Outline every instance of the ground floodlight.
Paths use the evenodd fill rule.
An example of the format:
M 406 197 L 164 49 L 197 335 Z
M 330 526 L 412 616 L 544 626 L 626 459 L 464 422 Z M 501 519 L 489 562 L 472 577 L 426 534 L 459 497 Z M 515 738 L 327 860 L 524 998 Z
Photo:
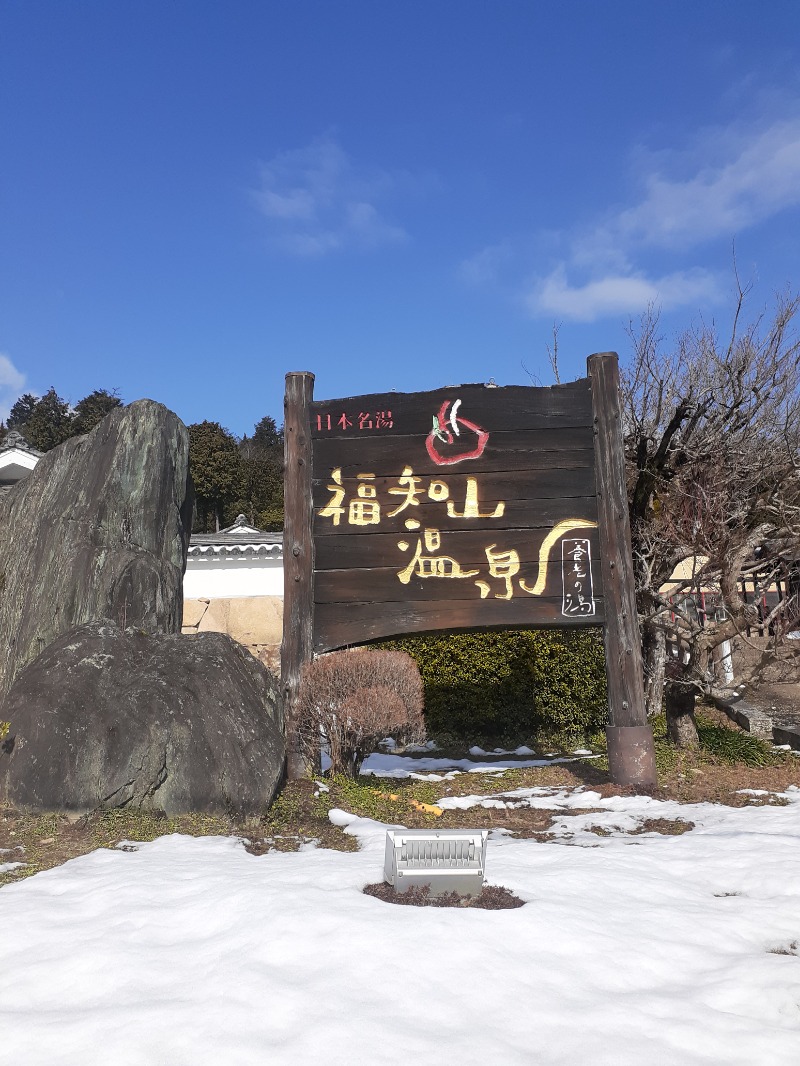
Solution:
M 484 877 L 488 830 L 402 830 L 387 830 L 385 857 L 384 880 L 393 886 L 397 892 L 405 892 L 412 888 L 428 887 L 431 896 L 454 892 L 465 895 L 478 895 L 481 891 Z

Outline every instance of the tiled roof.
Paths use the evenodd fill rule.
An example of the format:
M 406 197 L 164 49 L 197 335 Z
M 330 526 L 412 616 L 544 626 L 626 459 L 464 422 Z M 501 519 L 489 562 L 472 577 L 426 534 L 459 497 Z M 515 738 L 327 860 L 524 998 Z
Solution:
M 0 443 L 0 452 L 11 450 L 21 451 L 39 458 L 44 454 L 31 446 L 17 430 L 9 430 L 6 435 Z
M 240 515 L 232 526 L 214 533 L 195 534 L 190 538 L 189 557 L 199 561 L 204 558 L 253 556 L 283 558 L 283 537 L 282 533 L 260 531 L 246 522 L 245 516 Z

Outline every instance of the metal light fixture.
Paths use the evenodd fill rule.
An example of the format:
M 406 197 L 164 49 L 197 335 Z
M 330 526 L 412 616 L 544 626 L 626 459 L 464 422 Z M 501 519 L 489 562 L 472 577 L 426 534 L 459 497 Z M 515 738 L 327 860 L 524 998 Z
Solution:
M 400 893 L 413 888 L 428 887 L 430 896 L 454 892 L 464 895 L 478 895 L 483 886 L 488 835 L 488 830 L 402 830 L 387 830 L 385 856 L 384 879 Z

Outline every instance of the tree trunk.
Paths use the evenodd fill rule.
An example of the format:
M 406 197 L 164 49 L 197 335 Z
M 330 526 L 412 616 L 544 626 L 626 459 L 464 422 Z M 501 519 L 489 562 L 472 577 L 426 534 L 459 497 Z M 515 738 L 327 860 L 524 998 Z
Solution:
M 650 626 L 646 622 L 643 626 L 643 657 L 645 710 L 648 719 L 660 714 L 663 708 L 665 677 L 666 651 L 666 644 L 665 633 L 660 627 Z
M 669 680 L 666 684 L 666 699 L 665 704 L 668 739 L 677 746 L 683 748 L 695 748 L 699 746 L 699 737 L 695 717 L 695 707 L 696 691 L 693 685 Z

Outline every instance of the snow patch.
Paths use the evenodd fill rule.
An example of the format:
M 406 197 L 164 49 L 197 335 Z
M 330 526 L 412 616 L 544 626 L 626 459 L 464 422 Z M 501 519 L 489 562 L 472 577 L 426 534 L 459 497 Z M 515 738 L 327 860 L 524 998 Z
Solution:
M 0 1060 L 34 1066 L 151 1066 L 155 1063 L 256 1066 L 275 1061 L 304 1066 L 441 1061 L 509 1066 L 573 1066 L 577 1063 L 674 1066 L 755 1066 L 796 1066 L 800 1044 L 800 966 L 796 957 L 772 953 L 791 949 L 800 932 L 800 792 L 787 789 L 782 806 L 685 805 L 643 797 L 603 797 L 592 789 L 534 788 L 466 798 L 468 802 L 549 807 L 562 832 L 554 844 L 491 832 L 486 875 L 529 903 L 511 911 L 399 908 L 362 894 L 363 885 L 382 879 L 386 825 L 336 809 L 330 819 L 359 841 L 360 851 L 345 854 L 312 846 L 298 853 L 249 854 L 236 838 L 168 836 L 136 845 L 136 851 L 103 849 L 0 889 Z M 680 818 L 696 823 L 681 836 L 626 835 L 646 818 Z

